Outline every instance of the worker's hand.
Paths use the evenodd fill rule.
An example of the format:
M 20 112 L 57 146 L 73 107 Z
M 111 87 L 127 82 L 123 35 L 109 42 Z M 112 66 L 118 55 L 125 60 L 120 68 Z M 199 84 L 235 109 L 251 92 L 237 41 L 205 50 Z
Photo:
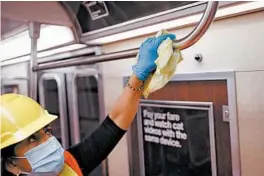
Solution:
M 137 64 L 132 67 L 134 73 L 137 77 L 139 80 L 144 81 L 147 79 L 151 72 L 153 72 L 156 68 L 155 60 L 158 58 L 157 50 L 160 44 L 169 37 L 172 41 L 173 40 L 175 39 L 175 35 L 171 34 L 166 34 L 155 38 L 155 37 L 147 39 L 146 41 L 141 44 L 139 52 L 139 57 L 137 63 Z

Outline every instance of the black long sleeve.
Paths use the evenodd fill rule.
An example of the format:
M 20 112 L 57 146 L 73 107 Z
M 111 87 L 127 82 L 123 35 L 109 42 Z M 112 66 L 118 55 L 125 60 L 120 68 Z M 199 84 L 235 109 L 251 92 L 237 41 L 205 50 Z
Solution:
M 127 131 L 125 131 L 120 128 L 107 116 L 106 118 L 94 132 L 88 137 L 84 139 L 84 140 L 68 149 L 69 152 L 74 156 L 82 170 L 83 175 L 85 176 L 92 172 L 110 153 L 114 148 L 120 140 L 125 133 Z

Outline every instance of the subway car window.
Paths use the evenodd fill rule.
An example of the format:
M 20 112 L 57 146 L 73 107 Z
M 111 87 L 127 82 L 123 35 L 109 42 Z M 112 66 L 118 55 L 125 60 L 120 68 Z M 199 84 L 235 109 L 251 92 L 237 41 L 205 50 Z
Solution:
M 91 132 L 95 130 L 98 125 L 100 121 L 99 109 L 98 90 L 98 84 L 96 78 L 93 76 L 89 76 L 85 77 L 78 77 L 76 78 L 78 105 L 79 119 L 81 140 L 82 139 L 90 134 L 91 134 Z
M 1 92 L 2 94 L 11 93 L 17 93 L 18 95 L 19 91 L 18 85 L 2 85 L 1 88 L 2 88 Z
M 54 80 L 44 80 L 44 84 L 43 82 L 44 88 L 45 105 L 45 109 L 51 114 L 56 115 L 59 117 L 55 121 L 51 123 L 52 131 L 53 131 L 53 135 L 56 136 L 60 143 L 62 143 L 61 134 L 60 115 L 59 106 L 58 89 L 58 85 L 56 81 Z

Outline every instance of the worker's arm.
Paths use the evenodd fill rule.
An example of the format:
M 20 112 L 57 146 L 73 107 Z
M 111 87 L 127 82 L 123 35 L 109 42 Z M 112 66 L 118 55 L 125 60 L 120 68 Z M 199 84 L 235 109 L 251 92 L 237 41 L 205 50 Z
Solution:
M 90 136 L 83 140 L 78 144 L 68 149 L 69 152 L 74 156 L 83 172 L 83 175 L 89 175 L 108 155 L 114 148 L 125 133 L 125 129 L 127 129 L 132 121 L 137 109 L 138 102 L 140 98 L 141 92 L 139 91 L 134 91 L 130 88 L 126 87 L 117 102 L 110 114 L 101 124 Z M 129 82 L 131 86 L 136 87 L 140 87 L 143 83 L 133 74 Z M 133 102 L 133 106 L 129 107 L 129 103 Z M 128 118 L 125 120 L 123 120 L 125 114 Z
M 137 91 L 133 90 L 127 86 L 126 86 L 123 91 L 121 95 L 115 104 L 112 110 L 109 114 L 109 116 L 114 122 L 117 126 L 124 130 L 127 130 L 134 118 L 137 111 L 137 110 L 141 95 L 141 90 Z M 131 87 L 135 88 L 139 88 L 143 85 L 143 81 L 141 81 L 133 74 L 129 80 L 129 83 Z
M 109 154 L 114 148 L 125 133 L 127 128 L 129 127 L 133 120 L 137 111 L 138 106 L 140 98 L 141 92 L 136 90 L 142 86 L 144 80 L 146 80 L 151 72 L 156 68 L 155 60 L 157 59 L 157 49 L 160 44 L 164 40 L 169 37 L 174 40 L 175 36 L 173 35 L 164 35 L 157 38 L 151 38 L 146 41 L 141 45 L 139 54 L 139 58 L 137 64 L 133 68 L 133 74 L 130 78 L 129 83 L 130 84 L 125 87 L 110 113 L 97 129 L 88 137 L 80 142 L 80 143 L 68 149 L 69 152 L 74 156 L 82 170 L 83 174 L 87 175 L 103 161 Z
M 105 119 L 95 131 L 89 136 L 84 139 L 79 143 L 69 148 L 68 150 L 74 157 L 77 161 L 82 171 L 83 175 L 88 175 L 105 159 L 114 148 L 123 136 L 124 135 L 126 131 L 120 128 L 107 116 Z
M 158 57 L 157 50 L 162 41 L 168 38 L 168 37 L 173 40 L 175 39 L 175 35 L 169 34 L 167 35 L 163 35 L 157 38 L 150 38 L 143 43 L 140 48 L 139 54 L 139 58 L 137 64 L 133 68 L 133 74 L 130 79 L 129 83 L 131 87 L 135 89 L 139 88 L 152 72 L 155 70 L 156 66 L 155 61 Z M 137 91 L 133 90 L 128 86 L 126 86 L 121 95 L 115 104 L 113 108 L 109 114 L 109 117 L 113 120 L 116 125 L 125 130 L 129 127 L 133 120 L 137 111 L 140 99 L 141 91 Z

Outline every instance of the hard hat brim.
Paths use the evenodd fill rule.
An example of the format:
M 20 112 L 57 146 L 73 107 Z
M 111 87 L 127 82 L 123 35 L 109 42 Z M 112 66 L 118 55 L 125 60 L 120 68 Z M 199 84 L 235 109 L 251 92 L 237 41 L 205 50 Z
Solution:
M 1 144 L 1 150 L 7 147 L 22 141 L 30 136 L 44 127 L 48 125 L 52 122 L 58 118 L 58 116 L 52 115 L 47 113 L 42 116 L 35 121 L 34 121 L 17 132 L 12 135 L 9 139 L 2 143 Z

